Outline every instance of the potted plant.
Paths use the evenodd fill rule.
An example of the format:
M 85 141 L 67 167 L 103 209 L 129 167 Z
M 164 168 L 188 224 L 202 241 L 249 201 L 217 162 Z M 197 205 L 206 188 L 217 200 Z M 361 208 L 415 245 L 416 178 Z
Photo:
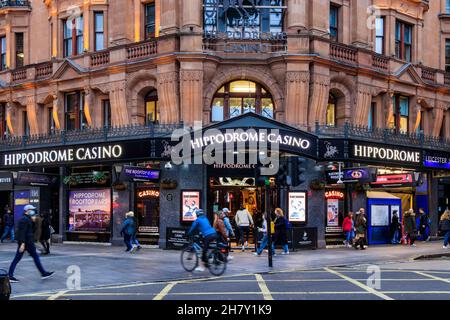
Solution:
M 176 189 L 178 184 L 177 185 L 177 181 L 170 179 L 165 179 L 161 181 L 161 188 L 164 189 L 168 190 L 172 189 Z
M 108 179 L 108 178 L 105 172 L 99 171 L 95 171 L 94 170 L 92 179 L 94 183 L 99 184 L 106 184 Z
M 72 175 L 64 177 L 63 182 L 65 184 L 71 186 L 75 186 L 79 184 L 80 182 L 80 177 L 75 175 Z

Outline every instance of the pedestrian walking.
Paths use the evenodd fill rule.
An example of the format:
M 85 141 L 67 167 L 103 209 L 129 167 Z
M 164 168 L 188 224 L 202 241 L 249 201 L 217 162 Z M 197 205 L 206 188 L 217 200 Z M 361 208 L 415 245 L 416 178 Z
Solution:
M 42 230 L 42 218 L 40 214 L 37 214 L 35 217 L 34 221 L 33 219 L 34 227 L 34 242 L 36 243 L 40 243 L 40 241 Z
M 362 251 L 366 249 L 365 245 L 366 241 L 365 242 L 366 237 L 367 225 L 367 220 L 363 211 L 360 210 L 359 213 L 356 218 L 355 223 L 355 230 L 356 234 L 354 244 L 354 248 L 358 250 L 358 245 Z
M 444 234 L 444 244 L 443 248 L 446 249 L 450 248 L 449 247 L 450 237 L 450 210 L 446 210 L 442 216 L 441 215 L 440 224 L 440 229 Z
M 241 207 L 236 213 L 235 220 L 240 232 L 240 242 L 242 245 L 242 251 L 246 251 L 245 250 L 248 245 L 249 238 L 250 232 L 250 228 L 253 224 L 253 219 L 247 209 L 242 206 Z
M 274 223 L 274 231 L 272 246 L 272 251 L 275 257 L 275 245 L 281 245 L 283 249 L 283 250 L 282 254 L 287 255 L 289 255 L 289 252 L 287 236 L 287 227 L 288 223 L 281 208 L 277 208 L 276 210 L 275 208 L 275 213 L 276 217 Z
M 131 244 L 135 246 L 136 248 L 136 250 L 141 250 L 142 247 L 141 246 L 137 238 L 138 227 L 138 223 L 137 219 L 134 215 L 134 211 L 133 213 L 133 217 L 135 225 L 135 231 L 131 238 Z
M 415 243 L 417 235 L 416 215 L 413 209 L 409 209 L 411 210 L 406 211 L 404 215 L 404 231 L 407 237 L 407 243 L 412 247 L 416 247 Z
M 13 242 L 15 241 L 14 222 L 14 216 L 11 212 L 8 208 L 4 216 L 4 230 L 3 234 L 1 238 L 1 243 L 3 243 L 5 239 L 7 239 L 8 236 L 10 236 L 10 240 Z
M 41 253 L 42 255 L 46 255 L 50 254 L 50 248 L 51 228 L 51 223 L 49 214 L 46 213 L 42 215 L 41 229 L 40 242 L 43 248 L 43 250 Z
M 228 216 L 229 212 L 229 209 L 227 208 L 223 208 L 222 210 L 223 220 L 227 233 L 228 244 L 228 248 L 229 252 L 232 252 L 231 245 L 231 237 L 235 237 L 235 234 L 232 227 L 230 220 Z M 229 254 L 228 257 L 229 260 L 232 260 L 234 257 Z
M 267 247 L 269 238 L 268 237 L 268 228 L 267 221 L 265 215 L 263 215 L 262 220 L 261 227 L 259 227 L 258 226 L 257 231 L 262 234 L 263 237 L 262 238 L 261 244 L 257 249 L 257 251 L 253 254 L 260 257 L 262 253 L 265 248 Z
M 420 230 L 421 240 L 424 241 L 429 241 L 431 237 L 430 236 L 430 220 L 429 216 L 422 207 L 419 209 L 420 219 Z
M 343 230 L 345 234 L 346 239 L 344 242 L 346 246 L 347 247 L 351 247 L 351 245 L 353 238 L 354 229 L 353 212 L 349 212 L 347 217 L 344 219 L 343 224 Z
M 42 279 L 47 279 L 54 275 L 54 272 L 47 272 L 42 265 L 39 257 L 36 251 L 34 233 L 33 226 L 33 222 L 36 218 L 37 213 L 35 207 L 31 205 L 26 205 L 24 209 L 24 213 L 22 217 L 18 223 L 18 235 L 17 233 L 18 248 L 14 260 L 13 260 L 9 269 L 9 275 L 10 281 L 14 283 L 19 282 L 19 280 L 13 276 L 17 265 L 22 258 L 25 251 L 26 250 L 32 257 L 36 266 L 41 274 Z
M 401 225 L 399 221 L 398 211 L 394 209 L 393 214 L 392 220 L 391 222 L 389 235 L 390 235 L 391 244 L 398 244 L 400 243 L 401 235 Z
M 228 235 L 227 230 L 225 226 L 225 224 L 223 220 L 223 212 L 218 210 L 215 214 L 214 219 L 213 226 L 217 233 L 217 239 L 221 242 L 227 244 L 228 242 Z
M 134 217 L 134 212 L 130 211 L 125 214 L 126 218 L 122 224 L 120 233 L 124 238 L 124 242 L 126 246 L 126 252 L 134 253 L 135 252 L 137 248 L 136 247 L 132 242 L 132 238 L 136 231 L 136 227 Z

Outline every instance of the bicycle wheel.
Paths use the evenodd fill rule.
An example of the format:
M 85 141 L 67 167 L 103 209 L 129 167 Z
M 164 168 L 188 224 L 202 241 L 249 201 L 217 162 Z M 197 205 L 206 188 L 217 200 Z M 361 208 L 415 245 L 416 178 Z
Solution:
M 181 255 L 181 263 L 184 269 L 188 272 L 192 272 L 197 267 L 199 263 L 199 259 L 197 255 L 196 250 L 191 246 L 188 247 L 182 250 Z
M 209 266 L 209 271 L 215 276 L 220 276 L 225 273 L 227 264 L 225 255 L 218 250 L 215 250 L 210 253 L 208 258 Z

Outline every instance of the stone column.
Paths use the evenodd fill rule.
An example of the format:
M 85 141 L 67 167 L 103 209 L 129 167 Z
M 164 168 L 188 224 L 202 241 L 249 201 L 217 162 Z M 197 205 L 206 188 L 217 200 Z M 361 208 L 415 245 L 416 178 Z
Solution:
M 89 88 L 85 88 L 84 93 L 85 91 L 85 96 L 83 110 L 86 121 L 89 127 L 91 127 L 93 126 L 91 114 L 91 111 L 94 105 L 94 96 L 93 91 Z
M 311 96 L 309 108 L 309 119 L 308 123 L 311 125 L 314 125 L 316 121 L 323 125 L 326 121 L 326 108 L 328 103 L 329 97 L 330 78 L 326 75 L 314 74 L 312 76 L 310 88 L 311 92 L 310 94 Z
M 308 121 L 309 91 L 310 76 L 309 71 L 290 71 L 286 73 L 286 106 L 285 111 L 286 115 L 285 117 L 287 121 L 290 125 L 307 125 Z
M 178 1 L 174 0 L 164 0 L 162 1 L 161 2 L 161 34 L 167 34 L 176 32 L 177 26 L 178 17 L 177 16 L 177 5 Z
M 27 112 L 27 116 L 30 129 L 30 134 L 33 135 L 39 134 L 39 126 L 37 116 L 37 108 L 36 97 L 34 96 L 29 96 L 27 99 L 26 108 Z
M 287 39 L 288 48 L 289 52 L 296 53 L 300 52 L 309 53 L 309 41 L 308 37 L 302 36 L 303 33 L 307 33 L 308 23 L 308 0 L 287 0 L 288 11 L 286 9 L 286 17 L 287 25 L 286 30 L 288 41 Z
M 158 92 L 160 115 L 160 124 L 175 124 L 179 123 L 180 119 L 179 112 L 179 106 L 178 73 L 175 71 L 168 71 L 170 72 L 158 73 Z
M 447 111 L 445 113 L 445 119 L 444 123 L 443 123 L 445 127 L 444 136 L 446 139 L 450 140 L 450 111 L 448 108 Z
M 181 109 L 183 122 L 187 125 L 193 125 L 195 121 L 202 121 L 203 115 L 203 106 L 202 102 L 203 90 L 203 70 L 182 70 L 180 75 L 181 79 L 180 78 L 181 87 L 180 85 L 181 105 Z
M 191 52 L 196 51 L 202 51 L 202 14 L 203 10 L 202 6 L 203 0 L 184 0 L 180 2 L 182 9 L 182 23 L 180 41 L 180 51 L 187 51 Z
M 369 87 L 364 86 L 360 86 L 357 91 L 357 99 L 356 108 L 353 114 L 354 124 L 358 125 L 367 126 L 368 122 L 369 111 L 371 106 L 372 100 L 372 94 Z
M 368 14 L 367 10 L 372 1 L 368 0 L 360 0 L 356 1 L 351 1 L 351 15 L 352 19 L 351 24 L 351 43 L 356 46 L 361 47 L 368 47 L 369 45 L 370 30 L 368 28 L 367 24 L 368 18 Z
M 111 118 L 112 126 L 123 126 L 129 124 L 129 118 L 126 100 L 126 86 L 125 82 L 117 82 L 111 84 L 110 91 L 111 114 Z

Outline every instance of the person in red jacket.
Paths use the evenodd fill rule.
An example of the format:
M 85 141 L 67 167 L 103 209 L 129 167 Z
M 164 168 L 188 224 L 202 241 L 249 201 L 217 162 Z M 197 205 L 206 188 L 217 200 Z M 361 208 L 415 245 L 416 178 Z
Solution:
M 353 212 L 349 212 L 347 217 L 344 219 L 343 224 L 343 230 L 345 234 L 346 238 L 345 243 L 346 247 L 351 247 L 351 242 L 353 238 L 354 225 L 353 216 Z

